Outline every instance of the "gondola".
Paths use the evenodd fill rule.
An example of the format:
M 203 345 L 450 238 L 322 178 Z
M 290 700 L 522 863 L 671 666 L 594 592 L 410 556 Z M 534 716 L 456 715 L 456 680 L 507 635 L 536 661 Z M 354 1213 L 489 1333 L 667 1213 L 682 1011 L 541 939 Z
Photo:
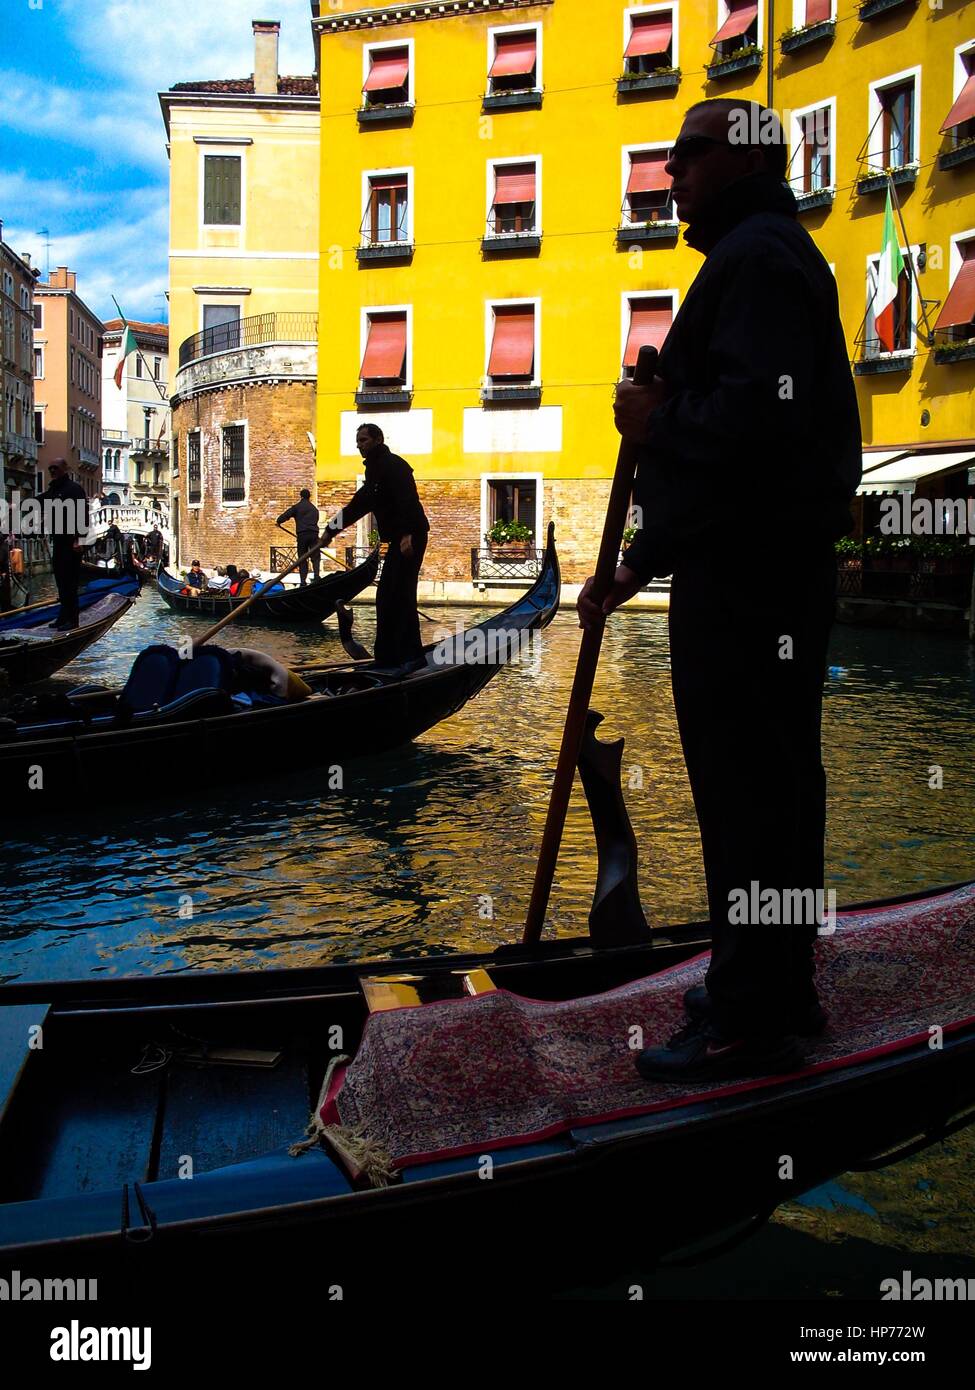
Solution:
M 0 621 L 0 670 L 11 684 L 24 684 L 44 680 L 60 670 L 101 637 L 127 612 L 139 590 L 138 581 L 124 577 L 117 579 L 101 579 L 79 592 L 79 627 L 74 630 L 59 633 L 55 627 L 61 606 L 56 602 L 25 609 Z
M 87 805 L 108 789 L 103 769 L 114 759 L 165 765 L 173 785 L 262 776 L 315 764 L 325 766 L 406 743 L 459 710 L 510 661 L 519 659 L 534 633 L 548 624 L 558 610 L 561 576 L 551 527 L 545 557 L 536 583 L 511 605 L 473 628 L 427 646 L 420 669 L 391 671 L 367 661 L 301 672 L 312 696 L 292 703 L 274 701 L 273 697 L 225 688 L 226 651 L 204 646 L 193 662 L 180 661 L 173 648 L 152 647 L 140 654 L 122 691 L 91 688 L 38 701 L 35 711 L 0 726 L 0 777 L 24 785 L 30 768 L 43 761 L 44 782 L 27 804 L 32 811 L 84 797 Z M 111 785 L 111 797 L 118 799 L 118 785 Z
M 376 547 L 361 564 L 351 569 L 328 574 L 304 585 L 280 586 L 279 592 L 269 592 L 249 605 L 241 620 L 287 624 L 317 624 L 333 615 L 337 604 L 350 602 L 376 578 L 380 554 Z M 185 584 L 161 566 L 156 577 L 157 589 L 164 601 L 176 611 L 206 618 L 212 622 L 242 605 L 246 599 L 233 597 L 224 592 L 203 591 L 198 598 L 181 593 Z
M 0 1250 L 4 1264 L 22 1271 L 96 1272 L 123 1282 L 192 1269 L 196 1287 L 313 1270 L 323 1289 L 339 1284 L 345 1296 L 415 1288 L 471 1299 L 470 1279 L 457 1279 L 465 1256 L 502 1296 L 608 1278 L 702 1243 L 719 1244 L 797 1195 L 851 1169 L 885 1165 L 969 1123 L 975 1095 L 975 881 L 841 909 L 820 945 L 819 991 L 833 1023 L 796 1074 L 656 1090 L 637 1079 L 629 1050 L 633 1025 L 662 1027 L 679 1014 L 681 993 L 706 969 L 707 923 L 658 928 L 645 942 L 602 949 L 587 936 L 476 953 L 261 971 L 12 984 L 0 988 L 5 1067 L 0 1093 Z M 370 1171 L 370 1148 L 352 1149 L 343 1127 L 363 1115 L 395 1160 L 382 1185 Z M 317 1111 L 338 1106 L 341 1123 L 301 1138 L 307 1110 Z M 526 1048 L 512 1019 L 548 1019 Z M 597 1056 L 610 1044 L 613 1074 L 602 1074 Z M 341 1079 L 340 1053 L 354 1059 Z M 341 1110 L 350 1084 L 356 1104 Z

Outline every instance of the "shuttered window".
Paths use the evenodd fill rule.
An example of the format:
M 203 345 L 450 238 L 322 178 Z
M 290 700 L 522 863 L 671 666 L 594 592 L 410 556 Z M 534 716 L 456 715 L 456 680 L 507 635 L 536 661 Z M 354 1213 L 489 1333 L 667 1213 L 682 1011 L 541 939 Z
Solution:
M 245 466 L 245 427 L 241 424 L 224 426 L 222 433 L 222 453 L 221 496 L 223 502 L 241 502 L 245 500 L 246 491 Z
M 198 430 L 187 435 L 187 495 L 189 504 L 199 504 L 202 499 L 201 457 L 200 448 L 200 434 Z
M 239 225 L 241 221 L 241 157 L 237 155 L 205 155 L 204 160 L 204 222 L 208 225 Z

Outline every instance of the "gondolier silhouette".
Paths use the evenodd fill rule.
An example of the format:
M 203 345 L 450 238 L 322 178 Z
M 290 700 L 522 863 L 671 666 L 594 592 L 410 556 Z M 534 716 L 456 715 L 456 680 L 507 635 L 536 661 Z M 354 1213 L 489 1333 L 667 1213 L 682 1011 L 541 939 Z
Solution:
M 284 523 L 292 519 L 295 523 L 297 539 L 297 554 L 304 555 L 319 543 L 318 527 L 320 514 L 318 508 L 312 503 L 310 490 L 305 488 L 300 491 L 300 498 L 298 502 L 283 512 L 276 520 L 276 524 L 284 529 Z M 316 548 L 311 558 L 311 563 L 315 580 L 320 578 L 321 552 Z M 308 560 L 303 559 L 299 565 L 300 585 L 307 583 Z
M 56 629 L 61 631 L 77 628 L 79 619 L 78 589 L 81 571 L 81 553 L 80 536 L 87 534 L 88 527 L 86 494 L 80 485 L 69 478 L 67 460 L 60 458 L 52 461 L 48 469 L 51 480 L 49 487 L 40 495 L 40 501 L 66 504 L 58 509 L 60 514 L 52 517 L 52 567 L 57 589 L 60 608 Z
M 669 617 L 672 685 L 680 735 L 701 835 L 713 944 L 706 984 L 684 997 L 689 1021 L 668 1043 L 647 1048 L 636 1063 L 647 1078 L 672 1081 L 791 1069 L 802 1060 L 797 1034 L 820 1031 L 824 1023 L 814 985 L 815 916 L 809 900 L 824 884 L 825 778 L 821 756 L 820 721 L 828 636 L 833 617 L 836 574 L 834 540 L 852 528 L 849 504 L 862 472 L 859 418 L 833 274 L 796 216 L 796 201 L 785 182 L 786 149 L 777 117 L 752 102 L 718 98 L 690 108 L 666 166 L 687 243 L 706 256 L 661 349 L 657 377 L 649 388 L 620 383 L 614 405 L 617 429 L 642 445 L 633 498 L 640 527 L 602 610 L 608 614 L 655 576 L 672 575 Z M 577 606 L 583 626 L 600 620 L 585 585 Z M 768 911 L 741 912 L 754 883 Z
M 412 468 L 386 446 L 382 430 L 376 424 L 364 424 L 357 430 L 356 445 L 365 462 L 365 481 L 347 505 L 329 521 L 321 537 L 325 545 L 344 529 L 369 513 L 374 515 L 381 540 L 389 542 L 376 594 L 375 661 L 381 667 L 398 668 L 423 663 L 417 604 L 417 584 L 430 528 L 418 495 Z

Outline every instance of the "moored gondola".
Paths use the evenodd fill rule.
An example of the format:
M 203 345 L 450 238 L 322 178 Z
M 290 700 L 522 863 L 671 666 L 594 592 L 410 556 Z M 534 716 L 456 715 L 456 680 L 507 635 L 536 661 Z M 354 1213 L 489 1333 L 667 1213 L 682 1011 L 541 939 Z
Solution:
M 317 624 L 333 615 L 337 603 L 349 603 L 376 578 L 379 562 L 379 551 L 376 547 L 362 563 L 352 569 L 327 574 L 302 586 L 266 583 L 266 589 L 241 615 L 241 620 L 287 624 Z M 183 583 L 161 566 L 156 577 L 157 589 L 164 601 L 176 611 L 213 620 L 220 618 L 245 604 L 245 598 L 232 596 L 228 592 L 205 590 L 198 595 L 185 594 Z
M 30 607 L 0 621 L 0 668 L 11 684 L 26 684 L 46 679 L 61 669 L 100 638 L 127 612 L 139 590 L 138 581 L 123 577 L 116 580 L 98 580 L 90 587 L 79 592 L 79 626 L 73 630 L 57 631 L 55 626 L 60 610 L 58 602 Z
M 419 1275 L 449 1292 L 465 1244 L 476 1243 L 478 1277 L 502 1276 L 510 1293 L 527 1280 L 593 1283 L 625 1261 L 656 1259 L 755 1217 L 846 1170 L 882 1164 L 960 1127 L 975 1100 L 975 882 L 842 909 L 820 945 L 819 987 L 832 1023 L 797 1073 L 680 1089 L 642 1084 L 632 1067 L 633 1028 L 661 1028 L 706 966 L 707 924 L 669 927 L 639 945 L 600 949 L 584 938 L 484 953 L 261 972 L 9 985 L 0 990 L 0 1021 L 7 1043 L 0 1135 L 0 1253 L 14 1268 L 63 1271 L 69 1258 L 87 1271 L 192 1269 L 226 1279 L 305 1264 L 352 1289 Z M 317 1113 L 322 1098 L 338 1115 L 294 1156 L 307 1108 Z M 353 1059 L 340 1083 L 342 1053 Z
M 44 767 L 43 787 L 33 791 L 27 806 L 34 811 L 82 797 L 90 804 L 108 790 L 103 769 L 111 758 L 163 760 L 173 784 L 260 777 L 290 768 L 334 765 L 338 749 L 343 760 L 383 751 L 409 741 L 459 710 L 508 662 L 519 659 L 534 632 L 549 624 L 558 608 L 561 583 L 552 529 L 540 575 L 533 586 L 513 604 L 474 627 L 425 648 L 425 662 L 418 670 L 390 671 L 368 662 L 301 671 L 311 696 L 291 702 L 227 681 L 228 653 L 213 646 L 203 647 L 194 662 L 180 661 L 174 649 L 157 647 L 143 651 L 122 691 L 89 689 L 53 700 L 0 729 L 0 774 L 11 787 L 24 786 L 39 760 Z

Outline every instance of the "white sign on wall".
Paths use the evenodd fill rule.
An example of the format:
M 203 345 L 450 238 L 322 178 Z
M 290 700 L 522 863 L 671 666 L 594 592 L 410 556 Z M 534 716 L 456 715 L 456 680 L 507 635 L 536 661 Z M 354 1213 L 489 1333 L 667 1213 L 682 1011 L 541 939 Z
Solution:
M 377 411 L 373 413 L 342 412 L 340 418 L 340 454 L 358 456 L 355 441 L 356 431 L 363 423 L 375 423 L 383 430 L 385 441 L 393 453 L 404 456 L 429 454 L 433 453 L 433 410 L 415 410 Z
M 475 408 L 464 409 L 463 444 L 464 453 L 559 452 L 562 447 L 562 407 L 552 406 L 533 409 Z

